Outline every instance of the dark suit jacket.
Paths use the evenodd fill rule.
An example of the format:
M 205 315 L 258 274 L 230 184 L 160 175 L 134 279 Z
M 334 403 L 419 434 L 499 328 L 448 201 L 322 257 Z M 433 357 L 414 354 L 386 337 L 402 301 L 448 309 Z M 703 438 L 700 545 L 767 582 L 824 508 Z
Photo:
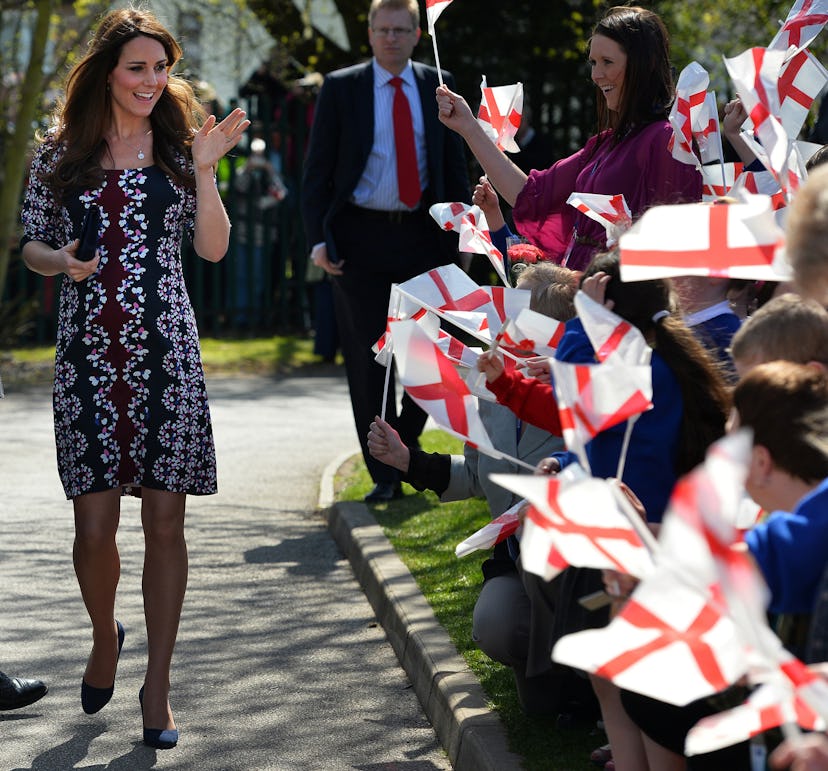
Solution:
M 331 220 L 348 200 L 360 179 L 372 147 L 374 130 L 373 64 L 369 61 L 329 73 L 326 77 L 317 100 L 303 175 L 302 206 L 308 247 L 323 241 L 327 242 L 330 260 L 338 259 L 331 229 Z M 434 92 L 439 84 L 437 69 L 413 61 L 413 69 L 419 90 L 425 128 L 429 186 L 422 203 L 425 208 L 436 202 L 451 201 L 471 202 L 468 168 L 462 138 L 439 122 Z M 453 77 L 443 70 L 443 81 L 453 89 Z

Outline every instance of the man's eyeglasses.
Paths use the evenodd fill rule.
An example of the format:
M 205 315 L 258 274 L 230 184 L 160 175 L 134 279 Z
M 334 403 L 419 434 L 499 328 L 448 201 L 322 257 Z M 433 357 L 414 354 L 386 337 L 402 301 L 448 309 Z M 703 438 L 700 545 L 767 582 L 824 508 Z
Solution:
M 409 28 L 395 27 L 391 28 L 387 27 L 383 27 L 379 28 L 371 28 L 374 34 L 380 37 L 388 37 L 393 36 L 397 38 L 406 36 L 412 33 L 413 29 Z

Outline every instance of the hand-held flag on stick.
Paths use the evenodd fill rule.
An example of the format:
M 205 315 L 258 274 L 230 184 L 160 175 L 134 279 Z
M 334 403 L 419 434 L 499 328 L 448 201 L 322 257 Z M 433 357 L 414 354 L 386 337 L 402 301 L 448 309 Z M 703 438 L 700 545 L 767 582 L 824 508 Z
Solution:
M 399 291 L 420 305 L 436 312 L 449 311 L 477 311 L 488 312 L 492 297 L 477 284 L 457 265 L 451 264 L 429 270 L 398 285 Z
M 426 0 L 426 9 L 428 32 L 432 38 L 435 57 L 435 62 L 438 74 L 439 85 L 443 85 L 442 74 L 437 46 L 435 24 L 438 17 L 453 0 Z
M 650 366 L 630 365 L 617 360 L 595 365 L 573 364 L 550 359 L 555 395 L 558 405 L 564 441 L 569 450 L 576 453 L 585 468 L 589 468 L 586 446 L 597 434 L 652 408 L 652 375 Z
M 777 86 L 780 104 L 780 116 L 782 125 L 788 137 L 798 137 L 814 101 L 828 82 L 828 72 L 818 60 L 808 50 L 802 50 L 785 63 L 780 74 Z
M 719 166 L 702 166 L 701 170 L 703 181 L 702 200 L 706 202 L 712 202 L 727 195 L 733 186 L 736 179 L 742 172 L 744 164 L 740 162 L 730 162 Z
M 605 306 L 594 300 L 581 290 L 576 293 L 574 302 L 577 313 L 589 338 L 599 362 L 603 363 L 614 357 L 630 365 L 650 366 L 652 350 L 640 330 Z
M 527 308 L 523 308 L 515 319 L 507 319 L 496 338 L 501 348 L 509 351 L 522 358 L 527 358 L 531 356 L 553 356 L 565 331 L 565 324 L 555 319 Z
M 609 249 L 616 244 L 621 234 L 627 230 L 633 222 L 631 212 L 622 194 L 610 195 L 583 193 L 573 192 L 566 202 L 595 221 L 603 225 L 607 234 L 606 244 Z
M 523 495 L 532 505 L 526 517 L 526 525 L 521 540 L 521 553 L 530 555 L 528 559 L 522 559 L 523 568 L 542 576 L 547 570 L 550 538 L 556 552 L 570 565 L 597 568 L 608 568 L 638 576 L 648 575 L 653 568 L 652 557 L 626 513 L 619 508 L 610 481 L 588 477 L 578 469 L 554 476 L 491 474 L 491 480 L 519 495 Z M 537 536 L 541 541 L 541 549 L 536 548 L 531 542 Z M 534 554 L 540 557 L 539 562 L 534 561 Z
M 503 254 L 494 246 L 484 212 L 477 206 L 453 202 L 451 203 L 438 203 L 431 206 L 429 212 L 432 217 L 444 230 L 457 232 L 459 237 L 459 251 L 468 252 L 486 255 L 504 285 L 511 286 L 505 270 Z
M 372 345 L 372 350 L 375 354 L 375 361 L 382 366 L 388 366 L 392 359 L 392 350 L 389 324 L 393 321 L 402 320 L 410 318 L 421 323 L 428 331 L 430 337 L 434 338 L 439 328 L 439 318 L 398 291 L 398 285 L 392 284 L 387 315 L 386 332 Z
M 516 504 L 468 537 L 458 544 L 455 549 L 455 555 L 459 558 L 478 550 L 488 549 L 505 540 L 510 536 L 518 531 L 520 524 L 518 511 L 525 501 L 519 501 Z
M 744 650 L 734 625 L 703 592 L 681 580 L 673 571 L 661 566 L 642 581 L 619 613 L 606 628 L 575 633 L 561 638 L 553 649 L 552 660 L 590 672 L 610 680 L 619 686 L 671 704 L 682 705 L 722 690 L 739 678 L 746 670 Z
M 491 303 L 486 309 L 489 321 L 489 325 L 492 330 L 499 330 L 507 318 L 516 318 L 522 310 L 529 307 L 531 296 L 530 290 L 496 286 L 484 286 L 480 287 L 490 296 Z
M 689 732 L 686 738 L 685 753 L 690 756 L 712 752 L 745 741 L 766 731 L 785 725 L 796 725 L 809 731 L 826 731 L 825 709 L 828 704 L 828 683 L 809 670 L 799 661 L 787 654 L 787 660 L 782 663 L 771 681 L 763 684 L 753 691 L 745 703 L 732 709 L 703 718 Z M 822 715 L 816 705 L 822 705 Z
M 787 167 L 789 152 L 789 139 L 779 119 L 780 111 L 778 87 L 779 76 L 785 56 L 782 51 L 759 48 L 752 48 L 733 58 L 723 58 L 727 69 L 769 160 L 770 168 L 783 188 L 787 189 Z
M 674 132 L 668 145 L 672 155 L 676 160 L 696 167 L 700 165 L 693 147 L 694 125 L 700 126 L 699 113 L 703 111 L 709 79 L 707 71 L 697 62 L 693 61 L 682 70 L 677 81 L 675 98 L 668 119 Z
M 444 356 L 437 346 L 415 322 L 408 320 L 391 322 L 391 333 L 394 344 L 394 354 L 400 381 L 411 398 L 441 426 L 477 446 L 494 449 L 477 411 L 476 401 L 450 361 Z
M 499 149 L 512 153 L 521 151 L 514 138 L 520 126 L 523 108 L 523 84 L 519 83 L 505 86 L 489 87 L 484 74 L 481 83 L 481 102 L 478 113 L 477 120 L 489 137 Z
M 787 54 L 792 47 L 798 52 L 808 47 L 828 21 L 828 0 L 796 0 L 782 26 L 769 45 L 769 49 L 778 50 Z
M 778 281 L 787 279 L 774 260 L 783 244 L 783 233 L 775 221 L 770 198 L 766 196 L 748 196 L 738 203 L 686 204 L 652 207 L 620 239 L 621 263 L 621 277 L 624 282 L 681 275 L 715 276 Z

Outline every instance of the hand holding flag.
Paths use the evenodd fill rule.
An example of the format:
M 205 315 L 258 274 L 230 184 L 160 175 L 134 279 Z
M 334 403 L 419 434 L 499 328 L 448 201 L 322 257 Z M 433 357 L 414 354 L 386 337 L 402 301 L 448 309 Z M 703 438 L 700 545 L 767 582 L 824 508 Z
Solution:
M 458 232 L 459 238 L 459 250 L 463 252 L 470 252 L 486 255 L 498 276 L 505 286 L 511 286 L 505 271 L 504 256 L 493 244 L 484 212 L 477 206 L 454 202 L 452 203 L 438 203 L 431 206 L 429 212 L 434 220 L 445 230 Z

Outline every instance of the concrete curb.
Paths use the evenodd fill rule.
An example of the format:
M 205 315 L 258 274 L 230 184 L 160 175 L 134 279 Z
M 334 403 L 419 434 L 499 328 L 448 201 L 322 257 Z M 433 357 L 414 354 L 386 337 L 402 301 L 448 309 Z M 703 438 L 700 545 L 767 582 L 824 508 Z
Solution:
M 458 771 L 509 771 L 521 768 L 521 758 L 510 751 L 505 730 L 497 715 L 487 707 L 485 695 L 479 682 L 458 653 L 420 591 L 413 577 L 397 555 L 366 505 L 360 502 L 335 502 L 333 484 L 335 472 L 352 454 L 337 459 L 325 469 L 321 482 L 319 503 L 335 541 L 348 560 L 411 683 L 453 766 Z

